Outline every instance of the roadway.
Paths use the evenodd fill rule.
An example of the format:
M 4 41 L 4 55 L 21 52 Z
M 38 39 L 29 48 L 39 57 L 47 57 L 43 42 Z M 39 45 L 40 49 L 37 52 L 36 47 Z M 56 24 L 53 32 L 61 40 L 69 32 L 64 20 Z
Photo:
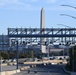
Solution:
M 7 66 L 2 66 L 2 71 L 9 71 L 16 70 L 17 66 L 15 65 L 9 65 Z M 19 64 L 18 67 L 19 69 L 25 66 L 29 66 L 24 64 Z
M 31 71 L 28 73 L 28 70 L 21 71 L 20 73 L 14 74 L 15 75 L 69 75 L 65 73 L 63 69 L 63 65 L 49 65 L 45 66 L 41 65 L 42 66 L 38 66 L 33 68 L 28 69 Z M 36 70 L 37 73 L 35 73 Z

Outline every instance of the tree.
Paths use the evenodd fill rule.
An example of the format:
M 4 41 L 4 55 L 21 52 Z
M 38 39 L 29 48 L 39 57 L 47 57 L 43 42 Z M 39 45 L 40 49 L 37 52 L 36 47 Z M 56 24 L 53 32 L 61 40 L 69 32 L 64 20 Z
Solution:
M 10 56 L 6 51 L 2 51 L 0 54 L 4 59 L 9 59 L 10 57 Z
M 68 63 L 66 67 L 67 70 L 72 71 L 73 67 L 74 64 L 74 71 L 76 72 L 76 46 L 74 46 L 74 47 L 70 48 L 69 52 L 70 56 L 68 57 L 70 57 L 68 61 Z M 73 54 L 73 48 L 74 48 L 74 57 Z M 74 59 L 74 63 L 73 62 Z
M 0 53 L 0 59 L 2 57 Z

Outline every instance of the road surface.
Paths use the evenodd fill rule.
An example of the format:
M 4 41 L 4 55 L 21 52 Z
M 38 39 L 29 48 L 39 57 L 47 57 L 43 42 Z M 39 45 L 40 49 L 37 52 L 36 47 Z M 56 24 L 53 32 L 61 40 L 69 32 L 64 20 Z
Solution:
M 63 69 L 63 65 L 48 65 L 46 66 L 39 66 L 32 68 L 28 69 L 31 71 L 28 73 L 28 70 L 21 71 L 20 73 L 14 74 L 15 75 L 69 75 L 65 73 Z M 35 73 L 36 72 L 38 73 Z

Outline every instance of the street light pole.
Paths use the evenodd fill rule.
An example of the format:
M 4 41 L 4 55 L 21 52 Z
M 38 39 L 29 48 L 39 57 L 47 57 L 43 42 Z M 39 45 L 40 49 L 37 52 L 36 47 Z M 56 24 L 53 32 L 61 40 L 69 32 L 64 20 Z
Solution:
M 17 47 L 17 52 L 16 50 L 17 56 L 16 55 L 17 60 L 17 70 L 18 68 L 18 40 L 16 41 Z
M 56 25 L 64 26 L 68 28 L 72 28 L 70 26 L 62 24 L 58 24 Z
M 59 14 L 62 16 L 68 16 L 73 18 L 76 19 L 76 17 L 66 14 Z M 62 5 L 60 6 L 65 6 L 70 7 L 76 9 L 76 7 L 69 5 Z
M 65 53 L 64 55 L 65 46 L 62 42 L 59 46 L 61 46 L 59 47 L 63 49 L 63 63 L 64 61 Z
M 74 45 L 72 48 L 72 54 L 73 58 L 72 67 L 73 73 L 74 71 Z
M 69 45 L 67 43 L 66 47 L 67 51 L 67 56 L 69 56 Z M 64 26 L 68 28 L 72 28 L 71 27 L 63 24 L 56 24 L 59 25 Z M 65 42 L 66 42 L 66 41 L 65 40 Z
M 72 47 L 72 54 L 73 58 L 72 65 L 72 70 L 74 73 L 74 44 Z M 70 15 L 64 14 L 59 14 L 62 16 L 68 16 L 73 18 L 76 19 L 76 17 Z M 76 9 L 76 7 L 69 5 L 62 5 L 60 6 L 65 6 L 70 7 Z
M 65 6 L 70 7 L 76 9 L 76 7 L 69 5 L 62 5 L 60 6 Z
M 76 17 L 66 14 L 60 14 L 60 16 L 66 16 L 71 17 L 75 19 L 76 19 Z
M 49 44 L 48 47 L 48 60 L 49 58 L 49 50 L 50 52 L 49 48 Z
M 1 60 L 0 63 L 0 75 L 1 75 L 2 69 L 2 56 L 0 59 Z
M 49 41 L 46 41 L 45 46 L 46 44 L 47 54 L 47 58 L 49 58 Z

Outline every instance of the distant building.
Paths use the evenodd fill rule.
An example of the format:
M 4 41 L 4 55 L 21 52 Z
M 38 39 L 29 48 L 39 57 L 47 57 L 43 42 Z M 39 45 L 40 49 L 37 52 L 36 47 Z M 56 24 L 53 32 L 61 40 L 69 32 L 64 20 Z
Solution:
M 13 45 L 12 43 L 11 46 L 9 40 L 8 35 L 0 35 L 0 51 L 1 51 L 14 50 L 12 51 L 17 50 L 17 48 L 16 50 L 17 45 Z M 40 45 L 36 44 L 31 44 L 33 45 L 29 44 L 30 45 L 26 44 L 28 45 L 24 44 L 19 44 L 18 47 L 19 51 L 23 51 L 21 52 L 28 50 L 34 50 L 36 52 L 34 53 L 40 52 Z M 52 48 L 50 45 L 49 50 L 50 48 L 50 52 L 58 52 L 64 50 L 58 46 L 60 45 L 54 45 Z
M 64 50 L 64 49 L 59 47 L 59 45 L 54 45 L 51 49 L 50 47 L 50 52 L 59 52 Z
M 7 35 L 0 35 L 0 51 L 4 51 L 8 50 L 9 46 L 9 39 Z

